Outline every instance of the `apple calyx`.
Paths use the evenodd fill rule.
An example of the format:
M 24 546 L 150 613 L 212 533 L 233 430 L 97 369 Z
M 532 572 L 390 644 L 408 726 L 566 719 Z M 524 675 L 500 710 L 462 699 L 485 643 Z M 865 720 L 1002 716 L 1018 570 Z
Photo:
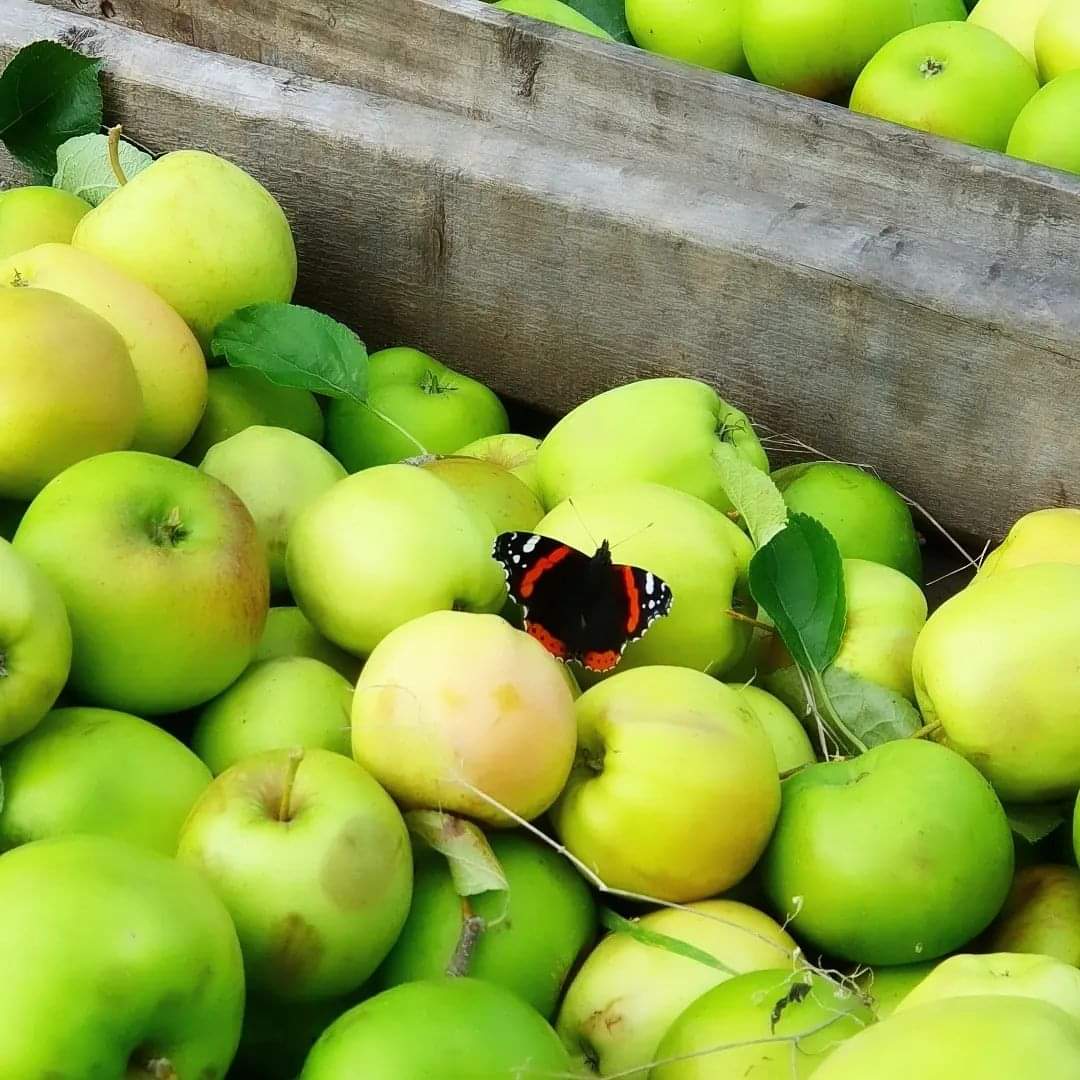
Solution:
M 457 387 L 447 383 L 440 382 L 438 374 L 429 370 L 424 372 L 421 378 L 419 386 L 423 393 L 431 395 L 441 394 L 456 391 Z
M 920 72 L 924 77 L 929 78 L 935 77 L 943 72 L 946 66 L 945 62 L 932 57 L 926 57 L 920 66 Z
M 128 1072 L 129 1080 L 180 1080 L 179 1075 L 170 1060 L 166 1057 L 158 1055 L 151 1056 L 149 1052 L 141 1048 L 131 1056 Z
M 290 751 L 286 768 L 285 781 L 275 817 L 277 821 L 286 823 L 292 820 L 292 812 L 291 799 L 299 767 L 304 757 L 304 748 L 298 747 Z
M 0 679 L 8 677 L 9 673 L 7 665 L 7 653 L 2 649 L 0 649 Z
M 152 523 L 150 531 L 150 539 L 157 547 L 176 547 L 189 535 L 181 519 L 181 512 L 179 506 L 173 506 L 166 518 Z

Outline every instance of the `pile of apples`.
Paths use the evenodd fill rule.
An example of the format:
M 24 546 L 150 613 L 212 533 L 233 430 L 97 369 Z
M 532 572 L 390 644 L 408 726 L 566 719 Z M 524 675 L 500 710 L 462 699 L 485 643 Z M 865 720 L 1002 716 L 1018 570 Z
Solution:
M 771 469 L 756 427 L 705 383 L 672 377 L 621 385 L 575 407 L 540 440 L 515 432 L 495 393 L 413 348 L 390 348 L 367 358 L 364 395 L 313 396 L 296 373 L 341 372 L 349 331 L 327 319 L 318 324 L 343 349 L 305 350 L 281 334 L 243 340 L 244 312 L 325 319 L 289 304 L 297 274 L 292 232 L 276 200 L 249 175 L 213 154 L 182 150 L 155 161 L 91 209 L 61 190 L 29 186 L 0 195 L 0 493 L 6 539 L 0 541 L 0 1080 L 210 1080 L 230 1076 L 316 1080 L 504 1080 L 598 1075 L 658 1080 L 1076 1077 L 1080 1075 L 1080 887 L 1069 823 L 1080 779 L 1080 510 L 1055 508 L 1025 516 L 961 591 L 928 617 L 919 539 L 906 501 L 871 472 L 825 460 Z M 675 602 L 607 675 L 560 663 L 523 625 L 492 551 L 497 535 L 515 530 L 551 536 L 590 554 L 607 539 L 617 560 L 663 578 Z M 825 735 L 811 686 L 752 591 L 761 506 L 779 507 L 773 538 L 809 520 L 843 558 L 841 577 L 823 590 L 809 566 L 800 590 L 825 605 L 846 598 L 835 655 L 822 675 L 837 713 L 859 728 L 866 752 L 838 754 Z M 225 323 L 250 367 L 214 366 Z M 916 716 L 905 738 L 880 735 L 885 722 Z M 265 355 L 291 358 L 270 381 Z

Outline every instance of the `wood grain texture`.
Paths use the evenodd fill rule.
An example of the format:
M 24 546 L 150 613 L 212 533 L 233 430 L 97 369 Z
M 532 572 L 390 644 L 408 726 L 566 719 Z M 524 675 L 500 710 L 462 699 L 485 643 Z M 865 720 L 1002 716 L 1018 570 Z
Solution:
M 695 85 L 725 104 L 694 150 L 664 152 L 664 130 L 648 152 L 640 133 L 651 124 L 609 87 L 607 100 L 639 126 L 602 138 L 601 86 L 593 87 L 596 114 L 585 132 L 469 109 L 347 86 L 177 45 L 19 0 L 6 0 L 0 55 L 39 37 L 79 38 L 83 49 L 105 57 L 111 112 L 157 151 L 191 144 L 226 154 L 261 178 L 282 200 L 297 231 L 302 263 L 301 299 L 350 322 L 370 344 L 413 343 L 488 381 L 502 393 L 557 412 L 606 387 L 645 375 L 684 374 L 706 379 L 772 429 L 791 432 L 838 458 L 870 462 L 954 529 L 998 536 L 1019 513 L 1040 505 L 1080 504 L 1080 185 L 1057 175 L 799 102 L 749 84 L 681 69 L 627 51 L 567 41 L 559 31 L 512 29 L 548 49 L 533 81 L 530 108 L 554 110 L 565 91 L 545 80 L 584 77 L 589 50 L 652 98 L 666 80 L 689 100 Z M 459 52 L 479 29 L 505 38 L 510 23 L 493 11 L 465 20 L 447 3 L 406 0 L 415 11 L 457 21 Z M 513 92 L 505 64 L 476 92 L 487 102 Z M 443 84 L 455 84 L 422 40 L 412 38 L 414 68 L 439 67 Z

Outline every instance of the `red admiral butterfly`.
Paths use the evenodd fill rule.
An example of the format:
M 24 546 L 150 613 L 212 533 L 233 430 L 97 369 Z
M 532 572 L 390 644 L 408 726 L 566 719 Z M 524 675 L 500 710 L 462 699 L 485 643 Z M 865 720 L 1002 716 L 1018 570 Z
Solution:
M 609 542 L 605 540 L 591 556 L 557 540 L 526 532 L 509 532 L 498 535 L 492 553 L 505 570 L 510 595 L 525 610 L 525 630 L 562 661 L 577 660 L 590 671 L 603 672 L 616 667 L 626 646 L 642 637 L 652 623 L 670 612 L 673 598 L 670 587 L 653 573 L 630 565 L 613 564 Z

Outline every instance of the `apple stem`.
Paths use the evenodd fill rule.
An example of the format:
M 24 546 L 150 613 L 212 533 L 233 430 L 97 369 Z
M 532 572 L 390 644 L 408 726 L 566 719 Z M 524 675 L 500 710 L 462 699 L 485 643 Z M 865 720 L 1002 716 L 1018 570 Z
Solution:
M 724 614 L 728 617 L 737 621 L 749 624 L 770 634 L 775 634 L 775 627 L 759 620 L 731 609 L 727 609 Z
M 286 777 L 279 805 L 277 819 L 282 822 L 291 821 L 291 799 L 299 767 L 304 757 L 304 748 L 298 747 L 291 750 L 288 757 Z
M 127 184 L 128 180 L 121 165 L 119 154 L 119 143 L 123 128 L 118 124 L 108 129 L 108 150 L 109 162 L 114 175 L 121 187 Z
M 474 912 L 468 897 L 461 897 L 461 904 L 463 919 L 461 931 L 456 947 L 446 969 L 446 974 L 451 977 L 463 977 L 468 975 L 476 946 L 481 936 L 487 927 L 485 920 Z
M 914 732 L 911 737 L 920 739 L 925 738 L 929 738 L 936 734 L 941 729 L 942 725 L 938 720 L 930 723 L 925 724 Z

